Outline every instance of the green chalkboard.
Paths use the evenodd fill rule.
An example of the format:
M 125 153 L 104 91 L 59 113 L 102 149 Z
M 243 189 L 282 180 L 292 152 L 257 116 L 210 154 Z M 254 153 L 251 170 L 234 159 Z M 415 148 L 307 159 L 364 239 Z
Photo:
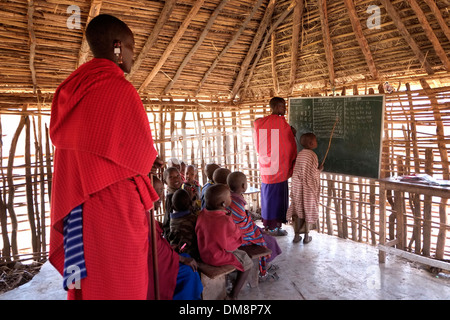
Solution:
M 300 141 L 300 137 L 303 133 L 312 132 L 316 135 L 318 142 L 318 147 L 314 150 L 318 156 L 319 165 L 325 156 L 334 124 L 336 123 L 327 157 L 324 166 L 324 172 L 343 174 L 371 178 L 379 178 L 384 107 L 384 95 L 372 95 L 368 96 L 328 97 L 289 98 L 289 124 L 297 130 L 296 138 L 299 152 L 302 148 Z

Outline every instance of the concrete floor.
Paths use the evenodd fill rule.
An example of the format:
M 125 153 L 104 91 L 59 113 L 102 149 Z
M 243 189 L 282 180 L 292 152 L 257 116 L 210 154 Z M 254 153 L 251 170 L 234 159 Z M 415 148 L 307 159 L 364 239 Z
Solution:
M 302 242 L 292 243 L 294 233 L 289 225 L 285 227 L 289 234 L 283 237 L 277 237 L 278 243 L 284 252 L 272 262 L 280 267 L 276 272 L 279 277 L 278 281 L 260 283 L 258 288 L 243 287 L 238 300 L 337 300 L 445 300 L 450 299 L 450 275 L 445 273 L 434 275 L 427 271 L 425 267 L 394 256 L 387 255 L 386 263 L 379 265 L 378 260 L 378 250 L 373 246 L 314 232 L 309 233 L 314 239 L 306 245 Z
M 284 252 L 272 262 L 279 266 L 277 273 L 279 277 L 278 281 L 260 283 L 258 288 L 243 287 L 238 300 L 320 300 L 324 299 L 335 300 L 450 300 L 450 275 L 442 273 L 434 275 L 427 271 L 424 267 L 393 256 L 388 255 L 385 265 L 378 265 L 378 251 L 372 246 L 314 232 L 310 234 L 314 239 L 307 245 L 301 243 L 292 244 L 293 234 L 291 226 L 285 226 L 289 234 L 284 237 L 277 237 L 278 243 Z M 0 300 L 53 300 L 66 299 L 66 294 L 61 285 L 61 277 L 53 267 L 47 262 L 41 269 L 40 273 L 26 284 L 0 296 Z

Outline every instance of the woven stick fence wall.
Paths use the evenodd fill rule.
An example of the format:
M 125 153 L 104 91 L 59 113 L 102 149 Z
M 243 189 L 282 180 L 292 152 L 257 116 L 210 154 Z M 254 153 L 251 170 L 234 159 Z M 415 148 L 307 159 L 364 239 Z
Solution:
M 1 209 L 2 254 L 0 264 L 13 260 L 45 258 L 48 250 L 49 198 L 51 187 L 52 146 L 48 136 L 48 104 L 43 108 L 24 105 L 21 112 L 15 112 L 17 123 L 11 123 L 10 115 L 2 115 L 2 160 Z M 224 101 L 173 99 L 144 100 L 157 151 L 164 160 L 175 157 L 198 167 L 200 183 L 207 182 L 202 169 L 205 164 L 214 162 L 233 170 L 243 171 L 247 176 L 250 186 L 260 188 L 260 180 L 257 159 L 252 140 L 252 124 L 254 120 L 269 114 L 268 100 L 236 106 Z M 420 89 L 408 90 L 410 85 L 399 87 L 397 92 L 386 94 L 385 137 L 383 142 L 382 175 L 387 176 L 415 173 L 427 173 L 438 178 L 448 179 L 448 152 L 446 146 L 450 136 L 449 132 L 436 133 L 436 129 L 449 127 L 450 117 L 450 87 L 430 88 L 427 82 L 422 80 Z M 321 183 L 321 232 L 375 245 L 379 240 L 378 194 L 378 183 L 374 180 L 323 173 Z M 450 237 L 448 217 L 449 205 L 445 200 L 407 197 L 404 205 L 408 232 L 408 250 L 446 260 L 450 255 Z M 353 87 L 353 94 L 370 94 L 383 88 L 364 85 Z M 395 211 L 389 205 L 390 224 L 388 234 L 394 238 Z M 414 215 L 414 204 L 426 209 L 427 217 Z M 254 195 L 250 202 L 251 210 L 257 210 L 259 206 L 259 197 Z M 6 124 L 14 126 L 12 131 L 4 131 Z M 339 94 L 345 94 L 344 88 Z

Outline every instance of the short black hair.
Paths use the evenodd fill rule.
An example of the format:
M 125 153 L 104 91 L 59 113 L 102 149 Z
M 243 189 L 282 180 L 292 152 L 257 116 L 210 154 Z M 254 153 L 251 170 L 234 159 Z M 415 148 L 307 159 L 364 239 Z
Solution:
M 183 189 L 177 189 L 179 190 L 175 191 L 172 197 L 172 204 L 173 208 L 177 211 L 183 211 L 187 210 L 191 207 L 192 203 L 189 192 L 187 190 Z
M 285 103 L 286 103 L 284 99 L 280 97 L 274 97 L 270 100 L 269 104 L 271 109 L 273 109 L 279 105 L 281 105 L 281 104 L 285 105 Z
M 227 183 L 227 179 L 228 175 L 232 172 L 229 169 L 225 168 L 217 168 L 214 172 L 212 178 L 215 184 L 216 183 L 226 184 Z
M 309 132 L 301 135 L 300 139 L 300 143 L 303 147 L 307 147 L 309 142 L 313 139 L 315 138 L 317 139 L 315 134 L 311 132 Z
M 115 40 L 124 41 L 127 36 L 133 36 L 132 32 L 125 22 L 111 15 L 105 14 L 100 14 L 92 19 L 89 23 L 86 29 L 86 38 L 90 48 L 95 57 L 104 57 L 108 52 L 113 50 Z
M 216 210 L 221 208 L 221 203 L 225 200 L 224 197 L 226 191 L 230 191 L 228 185 L 224 184 L 214 184 L 207 188 L 207 189 L 205 193 L 205 197 L 206 209 L 211 210 Z
M 237 171 L 235 171 L 228 175 L 227 179 L 227 183 L 231 191 L 235 191 L 239 188 L 241 184 L 246 182 L 246 176 L 243 172 Z

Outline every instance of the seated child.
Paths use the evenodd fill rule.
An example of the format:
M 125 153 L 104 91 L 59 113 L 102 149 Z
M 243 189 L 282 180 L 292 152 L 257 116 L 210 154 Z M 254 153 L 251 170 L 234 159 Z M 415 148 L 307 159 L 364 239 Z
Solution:
M 165 201 L 165 210 L 163 222 L 162 226 L 164 235 L 166 238 L 170 230 L 170 214 L 173 210 L 172 201 L 172 197 L 175 191 L 181 188 L 182 182 L 180 174 L 178 169 L 174 167 L 168 167 L 163 173 L 163 178 L 164 182 L 167 186 L 167 189 Z
M 219 168 L 215 170 L 213 174 L 213 182 L 216 183 L 227 184 L 227 179 L 228 175 L 232 172 L 229 169 L 225 168 Z
M 201 211 L 197 219 L 196 230 L 199 251 L 202 261 L 208 264 L 216 266 L 227 265 L 234 265 L 238 271 L 236 281 L 228 298 L 231 299 L 236 299 L 241 289 L 244 284 L 253 265 L 251 258 L 243 251 L 238 249 L 242 245 L 243 241 L 242 233 L 227 212 L 226 208 L 231 204 L 231 196 L 230 191 L 227 185 L 219 184 L 214 184 L 207 189 L 205 196 L 206 204 L 206 208 Z
M 313 149 L 317 148 L 317 141 L 316 136 L 312 133 L 305 133 L 300 137 L 300 142 L 304 149 L 298 153 L 293 171 L 291 193 L 291 203 L 286 215 L 287 219 L 292 218 L 294 225 L 294 231 L 295 235 L 293 241 L 294 243 L 301 241 L 300 233 L 305 233 L 304 244 L 309 243 L 312 239 L 308 232 L 317 226 L 319 215 L 320 176 L 320 173 L 324 168 L 318 164 L 318 159 Z
M 179 172 L 183 182 L 184 182 L 184 170 L 182 167 L 182 160 L 181 162 L 178 158 L 172 157 L 167 162 L 167 164 L 168 168 L 173 167 L 177 168 Z
M 202 188 L 201 201 L 201 209 L 205 208 L 205 201 L 204 196 L 206 191 L 209 187 L 210 186 L 214 184 L 213 179 L 213 174 L 216 169 L 220 168 L 220 166 L 214 163 L 210 163 L 205 166 L 206 175 L 208 180 L 203 186 Z
M 201 300 L 201 296 L 203 288 L 199 274 L 197 271 L 197 261 L 185 253 L 179 253 L 174 250 L 166 239 L 162 237 L 162 230 L 159 224 L 155 223 L 158 258 L 158 269 L 160 300 Z M 148 299 L 155 299 L 153 283 L 153 272 L 149 272 L 149 286 Z M 148 253 L 148 259 L 149 263 L 153 263 L 153 252 L 151 243 Z M 148 239 L 151 242 L 153 238 Z M 153 205 L 156 206 L 156 201 Z
M 184 252 L 188 254 L 193 258 L 197 260 L 199 259 L 195 229 L 197 215 L 192 210 L 192 204 L 190 195 L 188 191 L 180 189 L 173 194 L 172 201 L 173 211 L 170 215 L 170 232 L 167 238 L 170 243 L 175 250 L 180 253 Z
M 201 198 L 200 200 L 201 192 L 201 188 L 197 180 L 196 181 L 198 172 L 197 168 L 193 165 L 188 165 L 186 168 L 186 180 L 183 184 L 181 188 L 186 190 L 190 193 L 193 204 L 194 213 L 200 211 L 201 207 Z
M 260 258 L 260 279 L 267 279 L 268 276 L 278 280 L 278 276 L 274 273 L 268 274 L 266 263 L 273 261 L 275 257 L 281 253 L 281 249 L 274 237 L 261 231 L 254 221 L 246 208 L 245 208 L 247 204 L 243 195 L 247 188 L 247 179 L 244 173 L 237 171 L 227 176 L 227 183 L 230 189 L 232 202 L 229 207 L 233 220 L 240 229 L 243 235 L 244 245 L 249 245 L 254 244 L 263 246 L 271 249 L 272 253 L 270 256 Z M 276 266 L 272 266 L 272 269 L 276 269 Z

